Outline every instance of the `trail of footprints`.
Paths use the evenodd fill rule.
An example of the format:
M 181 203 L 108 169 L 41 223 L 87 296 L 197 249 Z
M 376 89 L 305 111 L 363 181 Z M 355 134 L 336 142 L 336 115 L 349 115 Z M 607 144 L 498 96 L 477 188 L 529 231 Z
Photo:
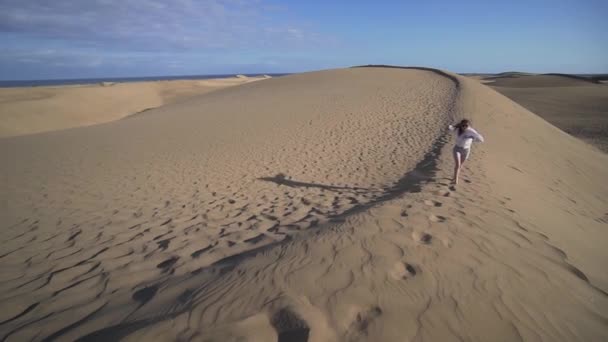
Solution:
M 37 291 L 39 300 L 24 307 L 0 323 L 5 324 L 19 320 L 36 311 L 40 304 L 58 295 L 69 295 L 69 291 L 93 282 L 103 282 L 97 296 L 103 296 L 112 288 L 113 278 L 129 272 L 131 265 L 138 265 L 149 260 L 158 273 L 150 278 L 151 274 L 134 284 L 131 291 L 131 298 L 137 305 L 133 312 L 156 296 L 163 278 L 176 274 L 180 266 L 206 258 L 200 265 L 199 270 L 242 251 L 251 250 L 250 246 L 271 244 L 282 239 L 296 231 L 310 228 L 327 221 L 354 206 L 373 199 L 375 192 L 321 191 L 315 194 L 298 193 L 294 191 L 286 191 L 283 198 L 274 195 L 267 203 L 269 194 L 264 194 L 258 204 L 246 204 L 249 198 L 230 197 L 213 194 L 204 210 L 190 210 L 184 205 L 166 199 L 161 206 L 150 209 L 140 208 L 129 213 L 124 209 L 109 209 L 112 213 L 110 220 L 100 213 L 101 219 L 79 224 L 70 222 L 68 218 L 57 220 L 56 226 L 72 225 L 70 229 L 58 233 L 35 235 L 41 224 L 40 220 L 24 220 L 10 229 L 14 232 L 20 231 L 11 240 L 32 241 L 41 245 L 23 262 L 28 267 L 35 267 L 50 260 L 56 265 L 48 269 L 40 268 L 37 274 L 32 273 L 26 277 L 24 272 L 11 279 L 2 279 L 14 289 L 22 289 L 27 292 Z M 273 319 L 273 324 L 279 335 L 279 341 L 306 340 L 310 331 L 306 323 L 287 311 L 281 311 Z M 414 278 L 422 272 L 421 266 L 411 263 L 403 262 L 396 265 L 392 273 L 394 279 L 406 280 Z M 359 313 L 353 324 L 356 330 L 364 332 L 372 321 L 383 313 L 379 306 Z M 426 232 L 414 232 L 411 237 L 421 245 L 431 245 L 435 241 L 433 236 Z M 429 200 L 423 203 L 426 207 L 441 208 L 442 202 Z M 429 220 L 435 222 L 444 222 L 446 217 L 430 213 Z M 80 247 L 79 242 L 90 242 L 92 238 L 95 249 Z M 22 247 L 3 253 L 0 258 L 8 258 Z M 402 216 L 407 217 L 412 207 L 404 209 Z M 61 285 L 56 281 L 58 277 L 62 278 Z M 234 248 L 234 253 L 223 252 Z M 114 286 L 112 291 L 123 291 Z M 105 231 L 109 227 L 114 227 L 113 231 Z M 118 263 L 112 260 L 125 260 Z
M 280 241 L 299 231 L 315 227 L 353 207 L 368 202 L 383 193 L 381 189 L 295 189 L 283 186 L 272 185 L 270 190 L 261 191 L 259 199 L 253 201 L 235 191 L 229 196 L 211 190 L 207 199 L 198 188 L 192 195 L 195 204 L 183 204 L 176 200 L 163 200 L 155 207 L 127 208 L 106 208 L 107 214 L 100 212 L 83 222 L 75 222 L 69 215 L 56 220 L 51 224 L 44 219 L 25 219 L 6 229 L 3 246 L 10 243 L 18 247 L 10 249 L 3 247 L 0 262 L 11 267 L 16 272 L 3 274 L 0 283 L 4 293 L 10 293 L 19 306 L 9 305 L 15 312 L 5 312 L 0 326 L 26 318 L 40 309 L 41 304 L 57 296 L 69 296 L 71 291 L 97 283 L 97 297 L 111 295 L 107 291 L 122 291 L 127 289 L 113 285 L 128 274 L 133 275 L 132 300 L 143 305 L 156 295 L 159 283 L 167 277 L 190 271 L 194 272 L 246 251 Z M 31 300 L 14 295 L 16 290 L 23 294 L 34 292 L 38 301 L 22 304 Z M 37 316 L 45 314 L 37 312 Z
M 0 326 L 17 321 L 36 311 L 44 301 L 59 295 L 68 295 L 69 291 L 96 278 L 104 284 L 97 296 L 103 295 L 110 281 L 108 275 L 112 268 L 104 260 L 115 260 L 136 254 L 140 257 L 114 267 L 127 270 L 129 265 L 146 260 L 153 260 L 153 267 L 158 270 L 157 275 L 142 281 L 132 287 L 131 298 L 138 308 L 153 299 L 159 291 L 160 280 L 175 273 L 180 266 L 208 257 L 192 274 L 198 272 L 207 266 L 220 263 L 222 259 L 248 250 L 257 245 L 267 245 L 283 239 L 297 231 L 314 227 L 353 207 L 371 200 L 381 192 L 347 191 L 319 191 L 313 194 L 291 189 L 278 196 L 267 192 L 263 194 L 258 202 L 248 204 L 249 198 L 242 196 L 222 196 L 213 191 L 204 209 L 192 208 L 166 200 L 160 208 L 154 208 L 151 213 L 141 208 L 134 211 L 128 219 L 121 218 L 123 209 L 110 209 L 115 218 L 98 220 L 79 224 L 60 219 L 55 224 L 58 228 L 68 224 L 72 227 L 62 232 L 36 235 L 41 225 L 40 219 L 25 219 L 7 229 L 15 234 L 7 242 L 18 240 L 40 246 L 40 248 L 30 248 L 32 254 L 21 263 L 26 267 L 38 267 L 39 272 L 26 277 L 24 271 L 2 280 L 2 288 L 23 289 L 26 293 L 39 290 L 43 295 L 37 295 L 37 301 L 23 306 L 0 322 Z M 428 193 L 425 198 L 404 205 L 399 213 L 400 218 L 409 222 L 427 222 L 426 226 L 412 227 L 411 238 L 414 244 L 423 248 L 434 247 L 438 241 L 445 247 L 451 247 L 449 238 L 437 238 L 435 234 L 450 225 L 449 205 L 444 205 L 446 201 L 458 201 L 460 196 L 444 183 L 436 183 L 436 191 Z M 278 335 L 278 341 L 307 341 L 310 333 L 310 326 L 294 312 L 284 307 L 271 317 L 271 323 Z M 514 221 L 521 239 L 532 244 L 541 241 L 565 269 L 598 291 L 608 295 L 590 283 L 586 275 L 567 261 L 567 253 L 549 243 L 547 236 L 533 231 L 518 221 Z M 424 265 L 410 260 L 400 260 L 387 272 L 394 281 L 410 281 L 424 273 Z M 365 334 L 371 323 L 383 314 L 379 305 L 357 313 L 352 324 L 353 330 Z M 73 272 L 73 277 L 59 287 L 51 287 L 55 278 Z M 0 255 L 0 260 L 6 260 L 27 246 L 23 244 Z M 105 236 L 104 228 L 112 225 L 126 226 L 115 230 L 120 234 Z M 84 249 L 77 243 L 93 238 L 95 250 Z M 48 270 L 38 266 L 48 260 L 58 263 Z M 505 206 L 510 199 L 506 198 L 499 203 L 511 214 L 515 212 Z M 470 184 L 472 180 L 464 179 L 465 183 Z M 234 253 L 224 252 L 234 248 Z
M 548 236 L 542 233 L 528 228 L 516 219 L 514 219 L 516 211 L 507 206 L 511 198 L 505 196 L 504 198 L 495 200 L 505 212 L 504 217 L 508 217 L 512 220 L 513 224 L 504 228 L 510 227 L 506 231 L 507 235 L 502 236 L 505 239 L 510 239 L 507 234 L 512 234 L 527 242 L 527 251 L 541 255 L 547 258 L 552 259 L 565 270 L 586 283 L 589 287 L 608 297 L 608 293 L 591 283 L 585 273 L 570 263 L 566 252 L 552 244 Z M 428 220 L 433 224 L 442 224 L 448 222 L 448 215 L 440 215 L 435 212 L 443 207 L 443 201 L 436 199 L 426 199 L 422 201 L 423 207 L 430 208 L 434 211 L 421 210 L 410 204 L 405 206 L 400 216 L 404 218 L 411 218 L 410 212 L 416 212 L 418 216 L 422 212 L 426 213 Z M 421 271 L 419 266 L 414 266 L 406 262 L 399 261 L 390 272 L 393 278 L 398 279 L 405 280 L 414 276 Z M 447 200 L 453 200 L 457 204 L 460 200 L 454 194 L 457 189 L 452 186 L 445 189 L 449 184 L 438 182 L 435 186 L 440 189 L 431 193 L 437 198 L 443 197 Z M 420 244 L 425 245 L 432 244 L 434 240 L 433 236 L 430 232 L 413 230 L 412 239 Z M 472 179 L 466 178 L 462 180 L 467 184 L 473 183 Z M 444 245 L 450 247 L 450 240 L 445 240 Z M 460 216 L 466 216 L 466 212 L 460 211 Z M 519 245 L 519 249 L 525 246 Z M 477 205 L 478 209 L 482 208 Z M 539 246 L 545 248 L 537 248 Z M 464 198 L 469 197 L 465 195 Z
M 407 222 L 421 222 L 428 221 L 426 229 L 417 227 L 415 223 L 412 228 L 411 239 L 416 244 L 423 246 L 428 246 L 432 245 L 439 240 L 444 247 L 450 247 L 452 242 L 450 238 L 444 237 L 440 239 L 435 238 L 434 233 L 449 230 L 449 214 L 447 213 L 453 205 L 444 206 L 444 201 L 454 201 L 455 204 L 470 196 L 457 196 L 458 192 L 455 187 L 451 186 L 445 182 L 437 182 L 434 186 L 437 190 L 429 192 L 426 198 L 416 200 L 415 203 L 405 204 L 401 210 L 399 216 Z M 588 282 L 587 277 L 579 270 L 566 261 L 567 255 L 561 250 L 551 245 L 548 241 L 548 237 L 541 233 L 534 232 L 522 226 L 519 222 L 515 221 L 517 227 L 527 235 L 532 235 L 536 236 L 558 256 L 562 261 L 565 268 L 584 281 Z M 389 272 L 390 276 L 395 279 L 402 280 L 411 279 L 422 272 L 422 266 L 406 261 L 398 261 Z M 507 207 L 508 202 L 511 198 L 506 198 L 498 201 L 506 212 L 512 215 L 515 211 Z M 471 179 L 465 178 L 463 181 L 467 184 L 474 183 Z M 531 238 L 522 235 L 522 238 L 532 243 Z M 458 210 L 460 216 L 466 216 L 466 212 Z M 513 234 L 522 234 L 516 231 L 512 231 Z

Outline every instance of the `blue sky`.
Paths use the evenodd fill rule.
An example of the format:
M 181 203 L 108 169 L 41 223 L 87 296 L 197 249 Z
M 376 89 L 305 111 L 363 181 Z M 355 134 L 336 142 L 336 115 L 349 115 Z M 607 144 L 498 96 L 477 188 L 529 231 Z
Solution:
M 206 74 L 295 72 L 365 64 L 413 65 L 435 67 L 457 72 L 492 72 L 511 71 L 590 73 L 608 72 L 608 1 L 577 0 L 477 1 L 370 1 L 180 0 L 0 0 L 0 80 Z

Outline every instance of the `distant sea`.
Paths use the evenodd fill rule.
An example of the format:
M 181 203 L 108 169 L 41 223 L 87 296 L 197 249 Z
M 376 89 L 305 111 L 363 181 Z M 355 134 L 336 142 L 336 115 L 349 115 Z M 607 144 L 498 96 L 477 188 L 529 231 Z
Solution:
M 4 81 L 0 80 L 0 87 L 21 87 L 44 86 L 74 85 L 87 84 L 95 84 L 105 82 L 116 82 L 114 83 L 129 82 L 158 81 L 165 80 L 194 80 L 235 77 L 237 74 L 220 74 L 218 75 L 194 75 L 172 76 L 131 77 L 117 78 L 94 78 L 72 79 L 60 79 L 38 80 L 26 80 Z M 239 74 L 251 77 L 266 75 L 274 77 L 289 75 L 286 73 L 268 73 L 266 74 Z

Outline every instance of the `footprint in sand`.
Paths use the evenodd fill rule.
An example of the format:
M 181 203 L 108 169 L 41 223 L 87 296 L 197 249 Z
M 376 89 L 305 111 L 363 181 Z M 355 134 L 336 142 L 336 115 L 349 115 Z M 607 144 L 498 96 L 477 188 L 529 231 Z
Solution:
M 425 199 L 424 204 L 428 206 L 441 207 L 443 204 L 440 202 L 432 200 L 426 200 Z
M 448 219 L 445 217 L 440 215 L 436 215 L 433 214 L 429 215 L 429 220 L 433 222 L 441 223 L 446 221 Z
M 446 191 L 440 190 L 438 191 L 436 191 L 432 194 L 439 196 L 447 197 L 451 196 L 451 192 L 450 191 Z
M 381 308 L 377 306 L 375 306 L 363 311 L 359 312 L 356 317 L 354 322 L 352 324 L 353 328 L 357 331 L 363 333 L 367 333 L 368 328 L 373 322 L 377 318 L 382 315 L 383 312 Z
M 406 280 L 406 279 L 414 277 L 418 273 L 419 273 L 414 266 L 408 263 L 401 262 L 397 262 L 393 267 L 391 271 L 390 270 L 390 274 L 394 279 L 399 280 Z
M 423 244 L 431 244 L 433 237 L 431 234 L 419 232 L 413 232 L 412 234 L 412 238 L 416 241 L 417 241 Z

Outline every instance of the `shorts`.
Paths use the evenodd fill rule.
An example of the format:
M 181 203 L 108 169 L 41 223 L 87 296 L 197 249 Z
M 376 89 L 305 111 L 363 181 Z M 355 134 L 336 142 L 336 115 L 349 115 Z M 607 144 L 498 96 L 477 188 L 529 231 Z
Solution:
M 453 155 L 456 160 L 458 152 L 460 155 L 460 160 L 463 161 L 467 160 L 470 153 L 470 149 L 465 148 L 458 146 L 454 146 L 453 151 Z

